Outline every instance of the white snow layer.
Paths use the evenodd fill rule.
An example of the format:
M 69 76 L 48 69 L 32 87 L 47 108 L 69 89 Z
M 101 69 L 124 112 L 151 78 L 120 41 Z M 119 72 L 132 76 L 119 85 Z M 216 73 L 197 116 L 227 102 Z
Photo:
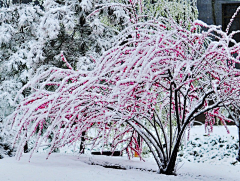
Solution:
M 176 181 L 201 180 L 211 181 L 228 180 L 235 181 L 239 180 L 240 174 L 240 165 L 233 166 L 231 165 L 217 165 L 202 163 L 192 163 L 186 162 L 178 171 L 178 176 L 168 176 L 155 173 L 157 172 L 142 171 L 138 169 L 134 169 L 135 167 L 139 168 L 156 170 L 156 165 L 154 161 L 148 158 L 145 163 L 136 158 L 132 160 L 128 160 L 127 157 L 118 157 L 96 156 L 89 156 L 83 155 L 79 157 L 75 155 L 62 154 L 58 153 L 52 154 L 48 160 L 46 160 L 46 154 L 40 153 L 35 154 L 30 163 L 28 162 L 29 154 L 25 154 L 21 160 L 17 161 L 13 158 L 5 158 L 0 161 L 0 169 L 1 171 L 0 180 L 5 181 L 9 180 L 14 181 L 54 181 L 52 180 L 61 181 L 81 181 L 85 180 L 98 181 L 126 181 L 135 180 L 139 181 L 154 180 L 178 180 Z M 125 170 L 106 168 L 96 165 L 90 165 L 91 162 L 100 163 L 111 163 L 114 165 L 122 165 L 129 169 Z
M 151 158 L 145 158 L 145 162 L 139 160 L 139 158 L 134 158 L 130 160 L 125 156 L 120 157 L 95 156 L 86 154 L 79 156 L 70 152 L 68 153 L 53 153 L 48 160 L 44 159 L 47 157 L 46 153 L 35 153 L 30 162 L 28 162 L 30 154 L 24 154 L 20 161 L 18 161 L 13 157 L 6 157 L 0 160 L 0 181 L 8 181 L 6 180 L 14 181 L 54 181 L 52 180 L 61 181 L 82 181 L 86 180 L 97 181 L 129 181 L 133 180 L 142 181 L 150 181 L 154 180 L 169 181 L 173 180 L 174 181 L 190 181 L 194 180 L 213 181 L 225 180 L 238 181 L 240 177 L 240 162 L 234 165 L 228 164 L 235 158 L 229 158 L 228 161 L 224 160 L 212 160 L 209 162 L 199 163 L 189 162 L 183 159 L 183 161 L 178 163 L 177 170 L 177 176 L 169 176 L 155 173 L 158 169 L 155 161 Z M 228 136 L 230 137 L 237 134 L 237 130 L 235 126 L 229 126 L 230 134 L 226 134 L 226 130 L 222 127 L 214 127 L 213 138 L 217 135 Z M 190 135 L 190 139 L 197 135 L 200 139 L 204 134 L 204 125 L 191 129 Z M 105 168 L 113 166 L 121 168 L 121 169 Z M 211 151 L 216 152 L 216 149 Z

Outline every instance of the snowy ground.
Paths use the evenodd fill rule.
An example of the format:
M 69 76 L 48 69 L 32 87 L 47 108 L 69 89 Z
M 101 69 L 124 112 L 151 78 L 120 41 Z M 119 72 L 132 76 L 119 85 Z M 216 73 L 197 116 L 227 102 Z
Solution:
M 82 181 L 86 180 L 97 181 L 108 181 L 112 180 L 117 181 L 129 181 L 134 180 L 138 181 L 155 180 L 174 180 L 178 181 L 187 180 L 200 180 L 213 181 L 226 180 L 237 181 L 240 177 L 240 163 L 233 165 L 230 164 L 236 159 L 232 157 L 227 157 L 223 159 L 216 159 L 221 157 L 220 151 L 221 152 L 229 151 L 224 148 L 231 142 L 236 142 L 235 138 L 233 139 L 237 132 L 236 127 L 229 127 L 230 131 L 230 134 L 226 134 L 226 130 L 222 127 L 216 127 L 213 134 L 210 137 L 204 136 L 204 126 L 194 127 L 190 133 L 190 141 L 195 139 L 197 137 L 204 141 L 208 140 L 214 139 L 220 135 L 228 140 L 221 149 L 223 151 L 218 150 L 215 144 L 213 148 L 209 142 L 209 150 L 205 151 L 203 155 L 204 163 L 197 163 L 196 161 L 188 162 L 187 160 L 190 156 L 186 159 L 183 157 L 181 162 L 178 165 L 177 176 L 169 176 L 157 174 L 157 167 L 154 161 L 151 157 L 145 159 L 145 162 L 141 161 L 137 158 L 133 158 L 132 160 L 128 160 L 126 156 L 120 157 L 94 156 L 90 155 L 83 155 L 79 156 L 72 153 L 63 153 L 66 151 L 59 153 L 54 153 L 46 160 L 46 153 L 35 153 L 29 163 L 29 154 L 24 154 L 21 160 L 17 161 L 14 157 L 10 158 L 6 157 L 0 160 L 0 181 L 41 181 L 62 181 Z M 218 152 L 218 156 L 214 159 L 210 159 L 209 155 L 216 155 Z M 105 168 L 113 166 L 118 167 L 123 169 Z M 195 149 L 198 147 L 191 147 L 190 151 L 185 152 L 190 153 L 191 149 Z M 207 150 L 202 148 L 199 150 Z M 106 165 L 104 167 L 98 165 Z M 216 144 L 220 145 L 222 144 L 218 143 Z
M 129 181 L 134 180 L 138 181 L 155 180 L 174 180 L 178 181 L 187 180 L 201 180 L 212 181 L 227 180 L 235 181 L 239 180 L 240 174 L 240 165 L 235 166 L 229 165 L 220 165 L 196 163 L 192 163 L 186 162 L 178 171 L 178 176 L 168 176 L 155 173 L 156 172 L 142 171 L 137 169 L 133 169 L 135 167 L 139 168 L 156 170 L 156 166 L 153 160 L 148 159 L 145 163 L 136 158 L 129 160 L 125 157 L 120 157 L 116 158 L 103 156 L 80 156 L 80 157 L 73 155 L 56 153 L 51 155 L 48 160 L 45 159 L 46 155 L 38 153 L 34 155 L 30 163 L 28 162 L 29 154 L 24 155 L 20 161 L 16 161 L 15 158 L 5 158 L 0 161 L 0 168 L 1 172 L 0 179 L 2 181 L 43 181 L 81 181 L 85 180 L 98 181 L 106 181 L 110 180 L 119 181 Z M 90 165 L 91 162 L 100 163 L 110 163 L 124 166 L 124 167 L 132 169 L 122 170 L 107 168 L 95 165 Z

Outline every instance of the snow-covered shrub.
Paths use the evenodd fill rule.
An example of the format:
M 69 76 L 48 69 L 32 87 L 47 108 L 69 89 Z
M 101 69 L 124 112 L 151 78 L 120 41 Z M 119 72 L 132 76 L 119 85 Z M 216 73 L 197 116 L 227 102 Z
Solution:
M 235 137 L 231 135 L 206 135 L 204 136 L 192 136 L 188 142 L 186 148 L 184 147 L 179 151 L 178 156 L 179 160 L 184 160 L 181 158 L 190 162 L 202 162 L 202 163 L 206 162 L 210 163 L 213 162 L 217 163 L 218 161 L 222 161 L 227 162 L 230 164 L 237 157 L 238 153 L 238 145 L 239 141 L 237 137 L 237 134 Z
M 13 147 L 12 146 L 11 142 L 4 142 L 2 141 L 2 137 L 0 137 L 0 159 L 2 159 L 6 156 L 7 156 L 11 157 L 15 155 L 15 151 Z
M 13 137 L 11 133 L 13 131 L 4 129 L 3 122 L 3 120 L 0 116 L 0 159 L 4 158 L 6 156 L 10 156 L 10 157 L 15 155 L 16 150 L 14 149 L 12 145 L 11 138 Z

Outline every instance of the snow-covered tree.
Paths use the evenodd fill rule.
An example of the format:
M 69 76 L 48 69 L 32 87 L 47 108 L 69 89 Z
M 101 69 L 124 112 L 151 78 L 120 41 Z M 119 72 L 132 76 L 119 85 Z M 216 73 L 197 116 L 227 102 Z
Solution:
M 155 17 L 153 18 L 163 17 L 167 17 L 171 16 L 173 19 L 179 23 L 183 23 L 188 22 L 189 18 L 191 20 L 196 20 L 198 16 L 197 1 L 195 0 L 141 0 L 140 4 L 138 5 L 142 8 L 139 8 L 138 14 L 141 13 L 144 17 L 146 19 L 149 17 Z
M 0 33 L 1 31 L 0 40 L 0 104 L 0 118 L 4 124 L 5 117 L 10 114 L 14 110 L 15 106 L 13 100 L 16 94 L 23 85 L 27 82 L 29 77 L 32 73 L 31 66 L 32 62 L 27 60 L 30 48 L 29 43 L 36 38 L 36 31 L 37 33 L 36 25 L 40 20 L 41 9 L 37 6 L 35 7 L 27 5 L 15 6 L 6 6 L 12 3 L 9 1 L 5 1 L 6 3 L 4 7 L 1 7 L 0 16 Z M 8 136 L 2 133 L 0 142 L 6 146 L 11 147 L 6 141 Z M 21 97 L 28 94 L 28 91 L 24 91 Z M 36 22 L 36 24 L 33 23 Z
M 29 77 L 34 74 L 39 67 L 45 65 L 45 68 L 50 66 L 63 67 L 59 52 L 63 51 L 65 56 L 71 65 L 76 69 L 92 69 L 94 57 L 99 57 L 103 52 L 111 47 L 114 35 L 118 32 L 117 28 L 110 27 L 101 22 L 101 19 L 115 19 L 115 25 L 120 21 L 125 22 L 126 15 L 120 8 L 116 8 L 117 14 L 113 17 L 107 14 L 108 10 L 99 12 L 88 18 L 86 17 L 90 14 L 99 6 L 103 6 L 100 1 L 98 6 L 95 1 L 84 1 L 80 2 L 76 0 L 67 1 L 61 1 L 45 0 L 42 8 L 28 4 L 18 4 L 7 7 L 2 7 L 0 14 L 0 42 L 1 46 L 0 51 L 0 74 L 0 82 L 1 102 L 6 103 L 5 107 L 10 109 L 6 111 L 11 113 L 11 99 L 14 99 L 15 92 L 28 81 Z
M 24 4 L 28 1 L 4 1 L 3 7 L 1 7 L 0 16 L 0 104 L 0 118 L 4 121 L 6 116 L 13 112 L 15 105 L 13 101 L 17 92 L 22 86 L 26 84 L 30 77 L 38 71 L 43 71 L 52 66 L 60 67 L 64 68 L 64 64 L 61 60 L 60 53 L 62 52 L 72 66 L 76 69 L 93 70 L 94 60 L 102 54 L 105 50 L 109 49 L 114 41 L 113 38 L 124 25 L 117 25 L 124 23 L 128 18 L 122 8 L 116 4 L 116 8 L 110 14 L 108 8 L 104 8 L 99 12 L 96 10 L 106 5 L 108 7 L 108 1 L 103 1 L 85 0 L 80 2 L 77 0 L 63 0 L 59 1 L 49 0 L 43 2 L 38 0 L 36 4 L 41 4 L 41 7 L 37 6 L 32 3 Z M 19 101 L 29 94 L 29 90 L 25 90 L 20 97 Z
M 211 133 L 214 120 L 218 119 L 226 126 L 225 121 L 231 121 L 225 113 L 227 107 L 239 104 L 239 95 L 240 71 L 234 68 L 235 63 L 239 63 L 239 56 L 233 55 L 240 50 L 240 45 L 232 37 L 236 32 L 229 34 L 223 32 L 219 26 L 209 25 L 197 20 L 185 22 L 190 26 L 176 22 L 172 17 L 159 17 L 158 20 L 154 19 L 135 22 L 120 33 L 114 46 L 100 57 L 92 71 L 86 71 L 82 70 L 76 71 L 67 63 L 69 69 L 51 68 L 37 75 L 21 89 L 20 93 L 26 89 L 31 89 L 32 93 L 22 101 L 14 112 L 8 118 L 14 127 L 18 128 L 14 143 L 19 145 L 16 157 L 20 158 L 24 144 L 35 135 L 35 143 L 32 149 L 32 153 L 43 145 L 50 147 L 49 154 L 55 149 L 81 139 L 82 132 L 94 127 L 99 133 L 90 139 L 94 146 L 107 143 L 110 131 L 114 132 L 111 142 L 113 150 L 117 147 L 119 143 L 124 142 L 126 147 L 122 149 L 141 151 L 140 147 L 136 142 L 136 132 L 145 141 L 152 153 L 159 168 L 160 173 L 169 174 L 174 173 L 177 154 L 183 135 L 195 118 L 201 114 L 207 114 L 206 127 Z M 136 2 L 130 1 L 131 5 L 135 8 Z M 43 132 L 43 125 L 47 124 L 47 128 Z M 48 139 L 50 134 L 52 138 L 50 142 Z M 62 56 L 65 63 L 67 60 Z M 136 18 L 137 14 L 131 17 Z M 229 46 L 230 42 L 234 46 Z

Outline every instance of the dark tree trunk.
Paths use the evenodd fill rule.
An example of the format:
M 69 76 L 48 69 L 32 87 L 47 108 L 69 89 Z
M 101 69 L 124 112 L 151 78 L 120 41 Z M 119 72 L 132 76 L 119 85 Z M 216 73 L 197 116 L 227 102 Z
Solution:
M 81 140 L 79 153 L 84 154 L 85 146 L 84 147 L 85 137 L 86 131 L 83 131 L 82 133 Z
M 169 175 L 174 175 L 175 173 L 175 169 L 176 161 L 178 150 L 179 147 L 175 149 L 174 150 L 172 153 L 172 155 L 169 162 L 167 166 L 167 169 L 166 169 L 164 174 Z
M 28 142 L 26 142 L 26 144 L 24 146 L 24 153 L 28 153 L 29 151 L 28 146 Z M 27 137 L 27 133 L 26 132 L 25 137 Z
M 26 144 L 24 146 L 24 153 L 28 153 L 29 152 L 28 147 L 28 142 L 26 142 Z
M 160 169 L 160 173 L 168 175 L 175 175 L 175 168 L 176 164 L 177 154 L 178 153 L 181 142 L 181 137 L 182 133 L 181 135 L 182 132 L 181 132 L 178 139 L 176 144 L 173 149 L 171 156 L 168 161 L 169 162 L 165 163 L 165 169 Z
M 238 147 L 238 155 L 236 159 L 238 159 L 236 160 L 240 162 L 240 122 L 239 120 L 238 131 L 239 144 Z

